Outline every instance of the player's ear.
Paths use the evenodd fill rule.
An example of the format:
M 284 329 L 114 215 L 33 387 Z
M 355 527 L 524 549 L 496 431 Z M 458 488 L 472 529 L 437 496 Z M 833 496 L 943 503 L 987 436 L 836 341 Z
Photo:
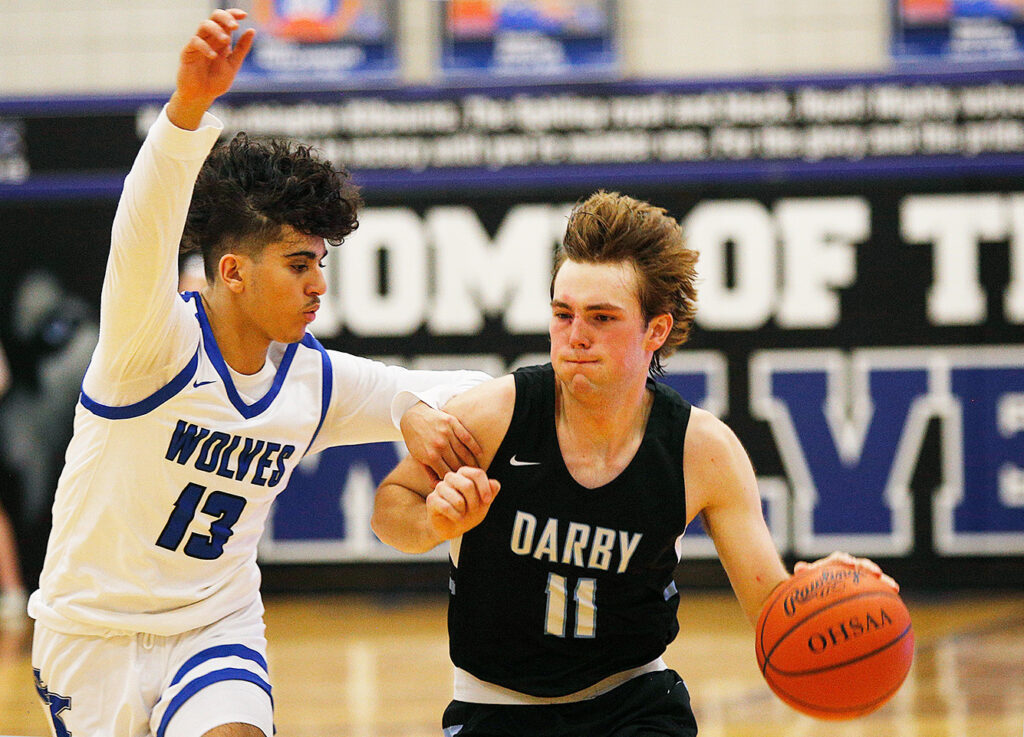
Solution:
M 221 257 L 218 266 L 218 274 L 220 279 L 231 292 L 239 293 L 243 290 L 244 284 L 244 270 L 243 258 L 236 254 L 232 253 L 227 253 Z
M 644 347 L 646 350 L 655 351 L 659 349 L 668 338 L 674 324 L 671 314 L 666 313 L 655 316 L 648 321 L 647 328 L 644 339 Z

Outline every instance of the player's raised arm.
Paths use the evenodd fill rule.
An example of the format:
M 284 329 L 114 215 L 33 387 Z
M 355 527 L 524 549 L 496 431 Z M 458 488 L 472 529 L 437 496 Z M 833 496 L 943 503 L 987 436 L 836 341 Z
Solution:
M 203 21 L 181 52 L 175 90 L 168 104 L 167 113 L 172 123 L 183 129 L 194 130 L 198 127 L 203 115 L 215 99 L 229 90 L 244 59 L 251 47 L 255 32 L 251 28 L 241 35 L 233 46 L 231 33 L 239 28 L 239 21 L 246 17 L 246 12 L 238 9 L 217 9 L 207 20 Z
M 111 232 L 111 246 L 101 295 L 100 339 L 83 386 L 89 397 L 111 406 L 138 402 L 168 382 L 193 355 L 198 334 L 196 322 L 178 298 L 178 252 L 196 177 L 223 127 L 213 116 L 202 117 L 213 100 L 229 88 L 242 61 L 251 46 L 253 33 L 247 31 L 232 47 L 230 35 L 246 12 L 238 10 L 215 10 L 183 45 L 177 76 L 177 86 L 167 106 L 151 128 L 125 180 Z

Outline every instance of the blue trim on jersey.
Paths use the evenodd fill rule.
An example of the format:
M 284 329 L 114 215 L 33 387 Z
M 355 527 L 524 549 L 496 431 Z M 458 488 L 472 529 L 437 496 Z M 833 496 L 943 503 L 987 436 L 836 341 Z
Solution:
M 663 592 L 664 599 L 667 601 L 678 594 L 678 590 L 675 582 L 673 579 Z
M 171 682 L 170 686 L 174 686 L 191 670 L 206 661 L 222 657 L 237 657 L 249 660 L 260 666 L 264 671 L 269 673 L 266 661 L 258 651 L 240 644 L 228 644 L 212 647 L 201 651 L 187 660 L 179 669 Z
M 122 406 L 108 406 L 95 401 L 86 394 L 83 387 L 80 396 L 80 400 L 84 408 L 96 415 L 104 418 L 113 420 L 134 418 L 148 413 L 172 398 L 186 386 L 196 372 L 198 365 L 199 354 L 198 349 L 189 362 L 169 383 L 146 398 L 133 404 Z
M 269 696 L 273 706 L 273 698 L 270 685 L 263 679 L 249 671 L 235 668 L 227 668 L 219 670 L 212 671 L 196 679 L 185 686 L 171 700 L 164 713 L 155 737 L 163 737 L 171 719 L 187 700 L 207 686 L 224 681 L 237 680 L 253 683 L 263 689 Z
M 320 343 L 311 334 L 307 333 L 301 343 L 308 348 L 320 350 L 322 361 L 322 404 L 319 422 L 307 447 L 302 456 L 308 453 L 320 431 L 324 422 L 331 400 L 333 385 L 333 370 L 329 355 Z
M 205 350 L 215 369 L 223 381 L 227 395 L 232 404 L 245 419 L 251 419 L 266 410 L 279 393 L 298 347 L 299 343 L 289 344 L 279 365 L 272 386 L 263 397 L 251 405 L 245 403 L 235 389 L 228 367 L 219 350 L 201 300 L 197 292 L 188 292 L 183 295 L 186 300 L 191 299 L 196 303 L 197 315 L 202 331 Z

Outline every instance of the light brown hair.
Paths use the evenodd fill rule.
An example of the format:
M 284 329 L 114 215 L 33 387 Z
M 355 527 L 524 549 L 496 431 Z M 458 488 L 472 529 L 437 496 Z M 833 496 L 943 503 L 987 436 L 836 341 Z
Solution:
M 669 356 L 688 339 L 696 311 L 696 264 L 699 253 L 686 247 L 681 225 L 663 209 L 619 193 L 601 190 L 582 201 L 573 208 L 562 244 L 556 253 L 551 285 L 553 295 L 555 277 L 565 260 L 581 263 L 632 263 L 637 273 L 638 300 L 645 323 L 660 314 L 669 313 L 673 319 L 673 327 L 665 342 L 654 354 L 650 370 L 653 375 L 663 374 L 662 359 Z

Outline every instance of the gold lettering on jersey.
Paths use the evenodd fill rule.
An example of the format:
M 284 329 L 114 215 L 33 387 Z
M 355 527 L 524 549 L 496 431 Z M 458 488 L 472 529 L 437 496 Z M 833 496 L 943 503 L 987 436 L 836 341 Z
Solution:
M 598 526 L 594 531 L 594 538 L 592 546 L 590 550 L 590 557 L 588 563 L 588 567 L 602 570 L 609 570 L 611 558 L 616 538 L 616 534 L 615 530 Z
M 533 552 L 533 558 L 540 559 L 546 557 L 548 561 L 554 563 L 558 562 L 557 551 L 558 520 L 553 518 L 549 518 L 540 536 L 540 540 Z
M 548 518 L 539 532 L 537 518 L 530 513 L 518 510 L 513 521 L 510 543 L 510 548 L 514 554 L 579 567 L 606 571 L 612 569 L 614 558 L 618 559 L 615 569 L 617 573 L 625 572 L 644 534 L 589 525 L 572 521 L 564 523 L 556 518 Z
M 574 522 L 570 522 L 568 526 L 568 530 L 566 535 L 562 558 L 562 563 L 568 564 L 571 563 L 578 567 L 584 567 L 583 556 L 583 549 L 586 545 L 590 535 L 590 526 Z

